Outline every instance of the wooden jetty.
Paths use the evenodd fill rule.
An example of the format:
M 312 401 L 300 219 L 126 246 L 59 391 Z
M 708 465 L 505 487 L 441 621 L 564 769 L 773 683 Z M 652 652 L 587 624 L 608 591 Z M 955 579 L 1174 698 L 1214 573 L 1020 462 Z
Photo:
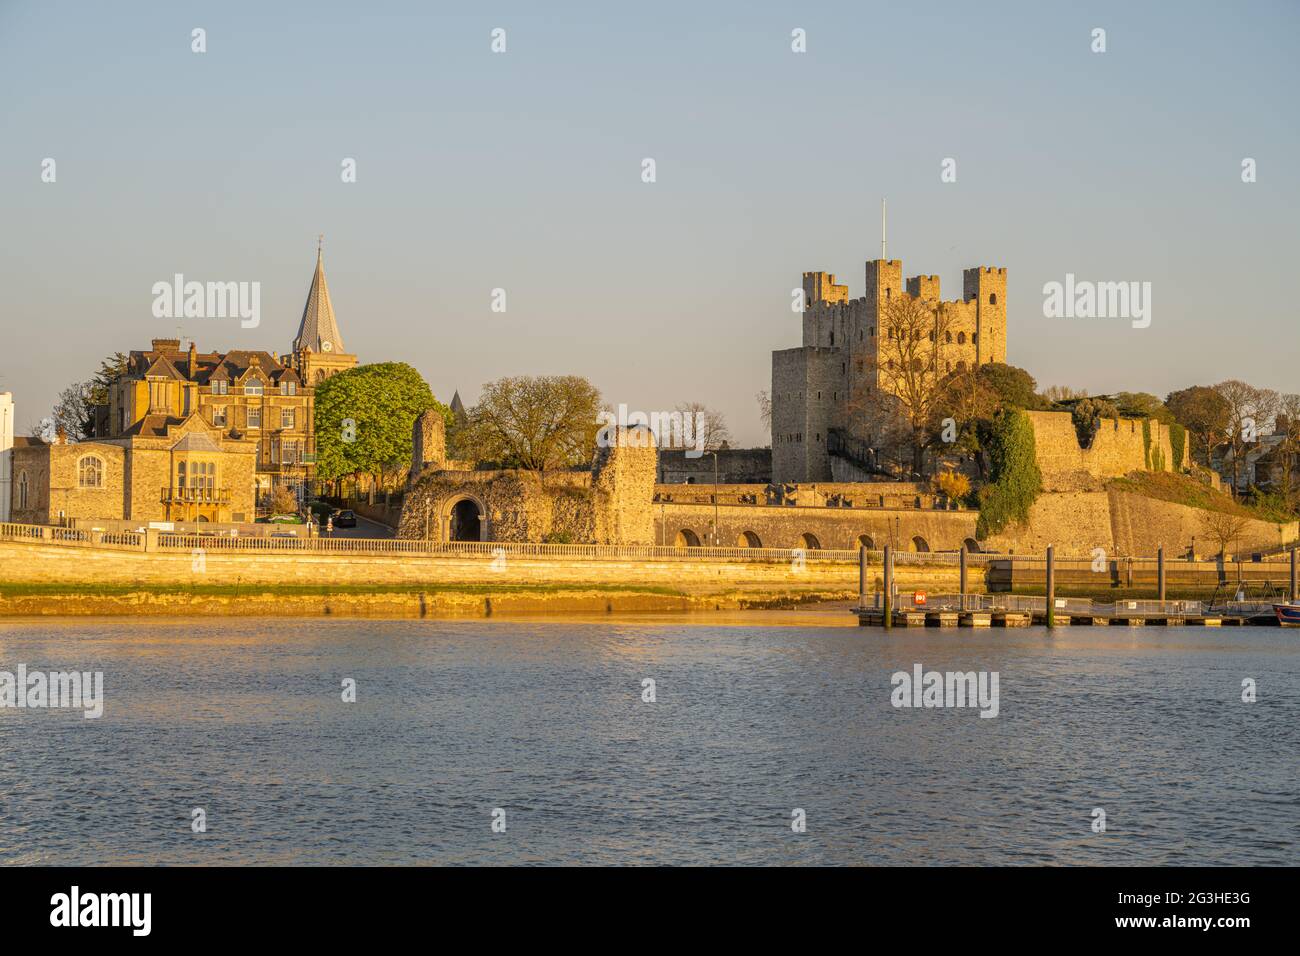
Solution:
M 910 601 L 900 600 L 894 589 L 892 548 L 885 546 L 883 556 L 883 590 L 869 594 L 866 587 L 868 579 L 865 548 L 860 554 L 860 594 L 858 606 L 852 608 L 861 626 L 894 627 L 1027 627 L 1035 624 L 1049 626 L 1196 626 L 1213 627 L 1255 625 L 1276 626 L 1277 619 L 1270 604 L 1235 602 L 1209 608 L 1199 601 L 1165 600 L 1164 549 L 1158 552 L 1158 596 L 1155 600 L 1123 599 L 1111 602 L 1055 597 L 1054 550 L 1049 544 L 1046 556 L 1046 597 L 1002 594 L 970 594 L 967 590 L 967 565 L 965 549 L 959 553 L 960 593 L 930 596 L 918 591 Z M 1297 556 L 1293 550 L 1291 584 L 1293 599 L 1297 588 Z

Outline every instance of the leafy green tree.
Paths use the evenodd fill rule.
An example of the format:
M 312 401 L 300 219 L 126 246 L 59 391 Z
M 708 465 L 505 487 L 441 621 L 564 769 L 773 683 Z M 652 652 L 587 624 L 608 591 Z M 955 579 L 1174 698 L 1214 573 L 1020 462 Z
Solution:
M 1230 418 L 1230 407 L 1228 402 L 1215 388 L 1207 386 L 1193 386 L 1188 388 L 1172 392 L 1166 398 L 1165 403 L 1177 422 L 1184 426 L 1193 437 L 1193 456 L 1200 452 L 1202 462 L 1208 466 L 1211 453 L 1216 446 L 1225 440 Z
M 1121 416 L 1149 418 L 1166 425 L 1175 421 L 1176 417 L 1157 396 L 1143 392 L 1119 392 L 1114 397 L 1114 403 Z
M 1034 433 L 1028 417 L 1020 409 L 1008 408 L 998 413 L 994 420 L 989 445 L 990 470 L 992 482 L 980 492 L 980 514 L 977 526 L 977 537 L 983 539 L 1002 530 L 1012 524 L 1022 524 L 1028 520 L 1031 507 L 1042 489 L 1042 474 L 1037 464 Z
M 1080 444 L 1084 447 L 1090 447 L 1093 439 L 1103 419 L 1115 419 L 1119 417 L 1119 411 L 1115 404 L 1103 398 L 1085 398 L 1075 403 L 1072 410 L 1072 416 Z
M 413 448 L 412 429 L 415 419 L 427 409 L 437 409 L 450 425 L 452 418 L 450 409 L 436 400 L 428 385 L 414 368 L 405 363 L 389 362 L 355 367 L 327 379 L 315 389 L 315 433 L 317 453 L 317 474 L 321 479 L 334 480 L 346 476 L 373 475 L 378 486 L 390 483 L 409 466 Z
M 89 439 L 95 436 L 96 407 L 109 405 L 109 388 L 114 381 L 125 373 L 129 358 L 125 353 L 117 352 L 101 361 L 99 369 L 90 380 L 73 384 L 61 391 L 52 412 L 52 417 L 55 428 L 62 428 L 69 440 Z
M 472 460 L 497 462 L 504 466 L 536 470 L 566 468 L 586 465 L 592 461 L 602 405 L 601 393 L 586 379 L 577 376 L 506 377 L 484 385 L 480 401 L 468 411 L 467 420 L 457 434 L 457 452 Z

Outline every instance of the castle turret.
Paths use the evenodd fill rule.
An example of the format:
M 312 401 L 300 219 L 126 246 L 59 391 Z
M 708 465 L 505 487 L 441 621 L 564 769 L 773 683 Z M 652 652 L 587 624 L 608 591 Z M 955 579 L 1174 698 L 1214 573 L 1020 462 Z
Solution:
M 877 321 L 884 304 L 903 292 L 903 285 L 901 260 L 868 260 L 865 265 L 865 298 L 872 317 Z
M 963 299 L 976 302 L 976 320 L 977 342 L 976 360 L 978 364 L 990 362 L 1005 363 L 1007 338 L 1006 315 L 1007 268 L 981 266 L 963 270 Z

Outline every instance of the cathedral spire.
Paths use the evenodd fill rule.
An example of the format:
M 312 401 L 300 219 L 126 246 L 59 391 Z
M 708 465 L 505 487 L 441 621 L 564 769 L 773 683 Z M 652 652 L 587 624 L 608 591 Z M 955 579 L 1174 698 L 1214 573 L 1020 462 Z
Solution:
M 345 351 L 330 299 L 323 266 L 323 234 L 318 239 L 318 256 L 315 271 L 298 331 L 292 347 L 295 353 L 307 348 L 317 353 L 341 353 Z

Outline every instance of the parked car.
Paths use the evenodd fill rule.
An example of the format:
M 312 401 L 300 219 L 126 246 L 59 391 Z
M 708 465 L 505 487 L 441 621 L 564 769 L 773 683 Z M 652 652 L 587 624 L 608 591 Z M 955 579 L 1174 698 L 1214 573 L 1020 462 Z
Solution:
M 339 510 L 332 515 L 334 528 L 353 528 L 357 527 L 357 518 L 354 512 L 350 510 Z

